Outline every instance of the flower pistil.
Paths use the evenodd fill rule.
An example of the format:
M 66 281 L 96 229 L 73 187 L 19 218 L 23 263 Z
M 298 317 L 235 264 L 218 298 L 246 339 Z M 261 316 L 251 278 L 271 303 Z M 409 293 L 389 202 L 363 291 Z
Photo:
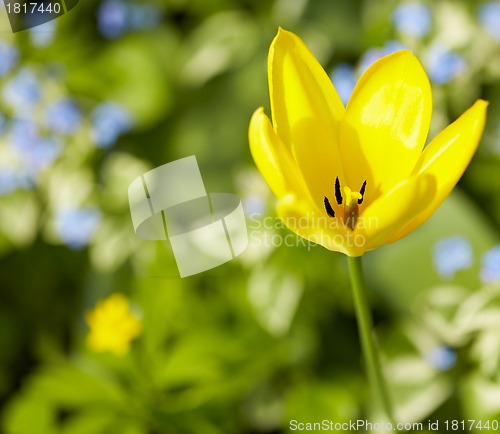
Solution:
M 366 187 L 367 181 L 365 180 L 359 192 L 357 191 L 352 191 L 348 186 L 344 186 L 344 197 L 342 196 L 339 178 L 337 176 L 335 184 L 335 197 L 338 205 L 342 205 L 344 202 L 344 211 L 342 220 L 345 226 L 351 228 L 349 229 L 354 230 L 359 214 L 359 205 L 362 204 Z M 324 203 L 326 212 L 330 217 L 335 218 L 335 212 L 327 196 L 324 196 Z M 343 200 L 345 196 L 345 201 Z

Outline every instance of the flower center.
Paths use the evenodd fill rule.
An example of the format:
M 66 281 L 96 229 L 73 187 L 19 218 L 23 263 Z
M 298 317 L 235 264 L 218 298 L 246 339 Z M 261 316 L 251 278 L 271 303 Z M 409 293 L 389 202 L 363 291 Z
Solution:
M 362 204 L 366 187 L 366 180 L 364 181 L 360 191 L 353 191 L 348 187 L 344 185 L 344 196 L 342 196 L 339 179 L 337 176 L 335 184 L 335 196 L 337 204 L 342 205 L 344 201 L 344 211 L 342 219 L 345 226 L 347 226 L 352 230 L 354 230 L 359 214 L 359 205 Z M 335 212 L 327 196 L 324 196 L 324 204 L 326 212 L 330 217 L 335 218 Z

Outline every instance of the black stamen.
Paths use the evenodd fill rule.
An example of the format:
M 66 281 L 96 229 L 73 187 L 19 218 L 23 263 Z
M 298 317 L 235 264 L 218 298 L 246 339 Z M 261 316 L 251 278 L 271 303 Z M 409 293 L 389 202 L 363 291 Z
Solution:
M 328 215 L 333 218 L 335 217 L 335 212 L 332 207 L 330 203 L 328 198 L 325 195 L 324 199 L 324 203 L 325 209 Z
M 337 176 L 335 183 L 335 195 L 338 206 L 342 204 L 342 194 L 341 194 L 339 178 Z
M 358 205 L 359 205 L 363 202 L 365 190 L 367 182 L 366 180 L 365 180 L 361 188 L 359 193 L 362 195 L 361 199 L 358 199 Z

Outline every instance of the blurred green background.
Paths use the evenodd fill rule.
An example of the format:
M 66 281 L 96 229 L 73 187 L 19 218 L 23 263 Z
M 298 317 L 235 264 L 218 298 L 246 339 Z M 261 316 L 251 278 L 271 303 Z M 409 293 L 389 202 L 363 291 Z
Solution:
M 434 0 L 429 2 L 310 0 L 255 2 L 245 0 L 176 0 L 166 1 L 86 0 L 61 18 L 21 33 L 12 34 L 3 5 L 0 12 L 0 374 L 1 432 L 7 434 L 155 434 L 288 433 L 290 420 L 309 422 L 377 419 L 378 406 L 370 400 L 361 358 L 345 257 L 315 246 L 283 244 L 287 230 L 264 222 L 274 222 L 274 200 L 250 158 L 247 140 L 248 121 L 255 108 L 264 105 L 269 115 L 266 53 L 279 25 L 296 33 L 307 43 L 331 77 L 345 102 L 362 70 L 382 55 L 406 46 L 420 58 L 432 82 L 434 105 L 430 139 L 480 97 L 490 101 L 486 131 L 476 156 L 453 194 L 425 225 L 402 241 L 365 255 L 370 295 L 383 362 L 400 419 L 406 422 L 463 419 L 499 421 L 500 411 L 500 2 Z M 234 192 L 242 198 L 248 219 L 250 246 L 240 258 L 208 272 L 180 280 L 169 244 L 136 238 L 129 214 L 127 189 L 130 182 L 151 168 L 195 154 L 208 191 Z M 127 295 L 132 315 L 140 320 L 142 332 L 125 355 L 94 351 L 87 344 L 86 312 L 115 292 Z

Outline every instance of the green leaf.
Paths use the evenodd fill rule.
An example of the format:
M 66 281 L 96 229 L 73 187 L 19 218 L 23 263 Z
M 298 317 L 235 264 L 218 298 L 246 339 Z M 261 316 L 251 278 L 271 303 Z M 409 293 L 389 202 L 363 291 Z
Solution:
M 352 389 L 343 385 L 327 382 L 318 383 L 313 380 L 294 389 L 287 398 L 285 414 L 286 414 L 285 420 L 310 421 L 320 421 L 327 419 L 337 422 L 346 422 L 359 416 L 356 400 L 351 393 Z
M 24 393 L 18 395 L 11 401 L 8 404 L 4 411 L 2 421 L 3 432 L 7 434 L 33 434 L 34 425 L 36 427 L 36 434 L 57 434 L 56 428 L 54 410 L 53 406 L 48 402 L 39 400 L 36 396 Z
M 212 78 L 236 66 L 243 64 L 256 50 L 259 33 L 255 21 L 247 14 L 240 12 L 224 12 L 216 14 L 205 20 L 202 24 L 191 36 L 186 48 L 186 59 L 184 67 L 181 73 L 181 78 L 184 83 L 195 86 L 200 86 Z
M 42 401 L 50 402 L 68 408 L 76 408 L 87 405 L 117 405 L 122 403 L 126 398 L 122 393 L 120 389 L 109 380 L 101 378 L 70 364 L 63 364 L 43 368 L 29 380 L 26 386 L 27 391 L 37 397 Z
M 83 411 L 72 417 L 64 424 L 61 430 L 61 434 L 105 434 L 111 432 L 111 429 L 116 421 L 116 415 L 107 411 L 91 409 L 93 410 Z

